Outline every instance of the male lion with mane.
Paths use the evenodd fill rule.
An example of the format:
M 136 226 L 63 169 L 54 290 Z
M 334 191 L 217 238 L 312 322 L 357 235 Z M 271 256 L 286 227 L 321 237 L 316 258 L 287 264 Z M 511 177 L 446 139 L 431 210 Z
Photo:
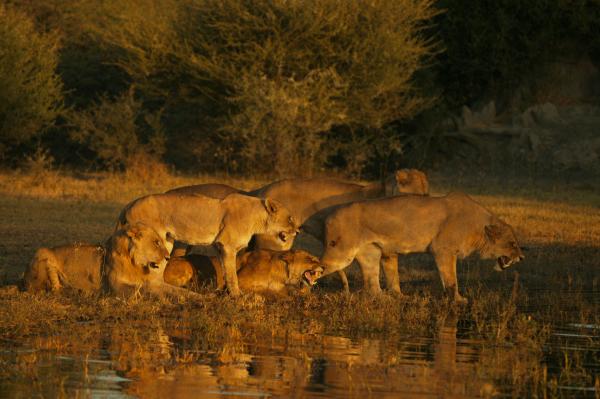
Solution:
M 278 201 L 266 198 L 262 199 L 235 193 L 230 194 L 221 200 L 202 195 L 181 195 L 174 193 L 165 193 L 145 196 L 130 203 L 121 211 L 117 225 L 117 229 L 127 224 L 142 222 L 153 228 L 159 235 L 170 252 L 175 240 L 192 245 L 214 245 L 219 253 L 219 259 L 223 269 L 225 282 L 230 295 L 237 297 L 240 293 L 236 272 L 236 254 L 246 246 L 254 234 L 266 234 L 283 243 L 292 242 L 298 230 L 294 219 L 288 210 Z
M 456 261 L 477 251 L 482 259 L 496 258 L 498 270 L 503 270 L 524 258 L 512 228 L 465 194 L 452 193 L 442 197 L 402 196 L 356 202 L 339 208 L 326 219 L 325 250 L 321 259 L 325 275 L 335 272 L 346 267 L 356 258 L 360 264 L 367 290 L 375 293 L 380 292 L 379 279 L 380 258 L 418 252 L 429 252 L 433 254 L 444 288 L 456 302 L 468 302 L 459 294 L 456 273 Z
M 169 253 L 161 238 L 153 229 L 146 226 L 141 223 L 137 223 L 133 226 L 126 226 L 122 229 L 117 230 L 108 240 L 106 258 L 102 267 L 105 289 L 114 294 L 122 296 L 129 296 L 138 292 L 147 293 L 161 297 L 166 295 L 199 298 L 198 294 L 166 283 L 163 278 L 164 267 L 169 259 Z
M 162 266 L 170 256 L 156 232 L 147 226 L 140 223 L 120 230 L 109 239 L 106 246 L 86 244 L 81 243 L 50 248 L 39 248 L 24 275 L 23 282 L 24 289 L 31 291 L 51 290 L 56 291 L 64 287 L 68 287 L 88 292 L 96 292 L 102 289 L 102 277 L 108 277 L 108 288 L 115 293 L 124 293 L 126 284 L 137 289 L 142 288 L 154 293 L 163 293 L 170 288 L 156 288 L 162 285 Z M 179 288 L 173 287 L 172 293 L 182 294 Z

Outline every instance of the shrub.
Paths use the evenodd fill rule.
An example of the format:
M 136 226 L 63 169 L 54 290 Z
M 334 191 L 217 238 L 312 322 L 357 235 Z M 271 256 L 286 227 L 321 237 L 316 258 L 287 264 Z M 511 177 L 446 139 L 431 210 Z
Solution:
M 422 29 L 435 12 L 431 0 L 378 0 L 367 2 L 350 2 L 343 0 L 229 0 L 175 1 L 135 0 L 122 7 L 120 2 L 105 2 L 93 29 L 98 38 L 114 48 L 119 57 L 115 62 L 129 74 L 146 100 L 163 104 L 168 119 L 180 109 L 194 106 L 200 117 L 205 139 L 226 144 L 229 157 L 238 159 L 238 170 L 285 173 L 302 171 L 308 173 L 322 165 L 329 152 L 323 145 L 323 134 L 336 125 L 346 126 L 353 131 L 380 129 L 394 120 L 410 117 L 431 102 L 417 92 L 412 77 L 433 51 L 432 43 L 424 37 Z M 144 18 L 139 17 L 139 9 L 145 9 Z
M 103 164 L 113 170 L 126 169 L 131 166 L 138 165 L 140 159 L 149 159 L 151 155 L 158 159 L 164 152 L 165 148 L 164 138 L 160 122 L 160 113 L 149 114 L 142 110 L 141 103 L 135 99 L 133 90 L 129 90 L 113 100 L 105 96 L 96 104 L 85 110 L 79 111 L 71 111 L 68 116 L 69 123 L 72 127 L 71 138 L 92 150 Z
M 0 144 L 6 147 L 24 142 L 39 134 L 53 123 L 62 110 L 62 85 L 60 77 L 55 72 L 58 60 L 59 37 L 54 33 L 41 33 L 36 30 L 31 20 L 24 13 L 0 3 Z

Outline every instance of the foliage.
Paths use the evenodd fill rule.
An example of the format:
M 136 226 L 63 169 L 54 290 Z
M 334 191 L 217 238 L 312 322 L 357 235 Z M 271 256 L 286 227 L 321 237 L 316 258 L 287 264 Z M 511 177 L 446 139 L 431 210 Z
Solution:
M 176 167 L 188 171 L 275 175 L 308 174 L 325 169 L 337 169 L 353 175 L 378 175 L 382 170 L 417 160 L 430 166 L 470 138 L 450 136 L 441 122 L 455 115 L 463 104 L 471 106 L 494 99 L 499 111 L 535 93 L 529 89 L 551 63 L 589 58 L 596 63 L 600 60 L 600 11 L 598 0 L 512 0 L 467 2 L 455 0 L 376 0 L 372 1 L 318 0 L 103 0 L 0 0 L 4 20 L 0 29 L 2 51 L 0 63 L 0 141 L 22 159 L 20 151 L 32 149 L 31 144 L 15 146 L 45 131 L 43 143 L 59 165 L 98 155 L 88 141 L 68 142 L 68 128 L 57 118 L 62 96 L 71 113 L 88 112 L 102 102 L 111 102 L 133 86 L 141 115 L 159 115 L 166 146 L 164 159 Z M 97 165 L 115 167 L 124 163 L 99 158 Z M 465 157 L 471 160 L 478 150 L 469 148 Z M 145 133 L 136 132 L 138 139 L 146 140 Z M 28 90 L 15 90 L 27 83 Z M 432 99 L 440 99 L 431 110 Z
M 141 103 L 134 98 L 132 89 L 113 100 L 103 96 L 97 104 L 85 110 L 69 113 L 68 120 L 74 129 L 71 133 L 72 138 L 94 151 L 98 159 L 111 169 L 127 168 L 132 163 L 137 163 L 141 155 L 153 155 L 160 156 L 164 151 L 164 137 L 160 123 L 160 114 L 148 114 L 142 108 Z
M 37 135 L 54 123 L 62 108 L 62 85 L 60 77 L 55 73 L 58 60 L 59 38 L 55 32 L 43 33 L 38 32 L 29 17 L 20 11 L 0 3 L 0 143 L 3 147 L 22 143 Z
M 435 13 L 430 0 L 408 1 L 379 0 L 374 2 L 253 0 L 159 2 L 152 0 L 135 0 L 122 7 L 108 1 L 93 26 L 98 39 L 113 47 L 119 57 L 114 61 L 127 72 L 145 97 L 164 105 L 166 114 L 175 113 L 180 105 L 194 104 L 205 117 L 205 135 L 226 135 L 230 157 L 239 159 L 238 169 L 286 173 L 301 166 L 308 172 L 323 164 L 322 134 L 337 125 L 378 129 L 397 119 L 410 117 L 429 103 L 414 87 L 412 77 L 432 52 L 433 47 L 420 30 Z M 139 8 L 145 9 L 144 18 L 137 17 Z

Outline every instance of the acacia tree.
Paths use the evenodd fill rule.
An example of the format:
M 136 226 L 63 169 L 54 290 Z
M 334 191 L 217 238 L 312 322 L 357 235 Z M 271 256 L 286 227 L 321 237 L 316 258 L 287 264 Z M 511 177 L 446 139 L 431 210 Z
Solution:
M 167 116 L 184 109 L 199 113 L 206 139 L 218 144 L 229 159 L 235 159 L 240 169 L 271 173 L 310 172 L 323 164 L 329 149 L 324 147 L 324 133 L 336 126 L 376 131 L 393 121 L 410 117 L 430 102 L 416 91 L 412 77 L 424 64 L 435 48 L 421 30 L 436 13 L 431 0 L 379 0 L 349 2 L 345 0 L 134 0 L 126 7 L 143 8 L 145 20 L 132 16 L 130 11 L 105 2 L 104 17 L 95 20 L 94 29 L 99 39 L 115 49 L 118 56 L 115 62 L 127 72 L 146 98 L 161 102 Z
M 0 4 L 0 144 L 4 147 L 25 142 L 52 124 L 62 109 L 62 83 L 60 77 L 55 72 L 58 60 L 59 37 L 54 33 L 39 33 L 28 16 L 13 8 Z

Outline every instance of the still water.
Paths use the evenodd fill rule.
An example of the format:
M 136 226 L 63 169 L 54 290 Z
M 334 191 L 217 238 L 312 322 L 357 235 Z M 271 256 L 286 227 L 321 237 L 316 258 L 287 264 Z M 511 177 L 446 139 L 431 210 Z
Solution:
M 9 398 L 64 397 L 123 398 L 127 397 L 160 398 L 374 397 L 379 398 L 409 398 L 526 397 L 537 391 L 548 397 L 598 397 L 598 375 L 600 371 L 600 326 L 570 324 L 555 328 L 542 351 L 523 351 L 516 345 L 494 345 L 476 337 L 465 320 L 448 316 L 429 336 L 405 336 L 388 340 L 384 337 L 349 338 L 283 330 L 245 340 L 239 330 L 232 328 L 220 342 L 211 342 L 201 333 L 184 328 L 170 329 L 158 322 L 118 324 L 104 329 L 81 327 L 81 331 L 70 331 L 61 336 L 33 338 L 12 346 L 10 342 L 0 342 L 0 396 Z

